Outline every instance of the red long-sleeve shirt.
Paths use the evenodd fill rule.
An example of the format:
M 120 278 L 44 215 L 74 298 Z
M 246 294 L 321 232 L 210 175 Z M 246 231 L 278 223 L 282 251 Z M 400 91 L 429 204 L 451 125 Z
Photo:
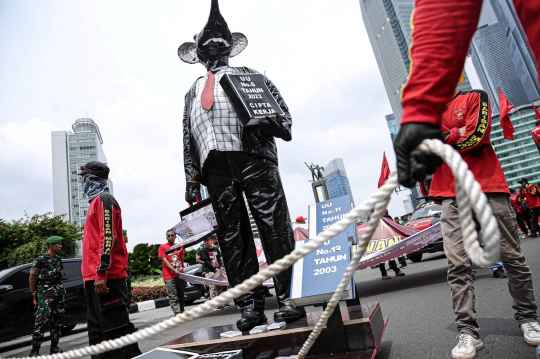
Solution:
M 491 120 L 491 110 L 487 94 L 481 90 L 475 90 L 468 92 L 458 92 L 447 105 L 446 109 L 442 116 L 442 128 L 446 143 L 454 147 L 459 152 L 481 186 L 484 193 L 504 193 L 509 194 L 508 186 L 500 163 L 490 142 Z M 433 176 L 429 196 L 434 197 L 456 197 L 453 175 L 448 165 L 444 164 L 437 168 Z M 465 135 L 460 135 L 459 131 L 461 127 L 465 127 Z
M 415 11 L 411 20 L 412 32 L 412 44 L 410 48 L 411 68 L 408 80 L 402 92 L 403 111 L 401 125 L 408 123 L 426 123 L 436 125 L 441 125 L 441 115 L 456 86 L 464 67 L 465 60 L 471 40 L 476 30 L 482 7 L 482 0 L 477 0 L 414 0 Z M 535 55 L 538 64 L 540 62 L 540 22 L 537 17 L 540 12 L 540 2 L 531 0 L 513 0 L 516 11 L 527 36 L 529 44 Z
M 122 232 L 122 224 L 121 209 L 114 197 L 106 190 L 91 201 L 89 207 L 84 228 L 83 241 L 81 270 L 84 281 L 94 280 L 115 279 L 127 278 L 127 269 L 128 253 L 125 241 Z

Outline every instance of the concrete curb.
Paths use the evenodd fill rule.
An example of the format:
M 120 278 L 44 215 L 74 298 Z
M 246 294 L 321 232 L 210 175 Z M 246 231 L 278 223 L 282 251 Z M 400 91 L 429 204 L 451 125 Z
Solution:
M 130 312 L 131 314 L 155 309 L 169 306 L 169 302 L 168 298 L 159 298 L 161 299 L 152 300 L 136 303 L 130 305 Z

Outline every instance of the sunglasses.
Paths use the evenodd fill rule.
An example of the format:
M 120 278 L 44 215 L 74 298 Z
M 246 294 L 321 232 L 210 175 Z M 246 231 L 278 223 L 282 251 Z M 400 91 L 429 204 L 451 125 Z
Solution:
M 176 234 L 167 234 L 167 237 L 176 237 Z

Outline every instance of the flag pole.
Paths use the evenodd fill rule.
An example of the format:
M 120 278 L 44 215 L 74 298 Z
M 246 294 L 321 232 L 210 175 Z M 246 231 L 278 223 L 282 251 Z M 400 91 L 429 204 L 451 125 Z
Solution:
M 531 130 L 526 122 L 523 118 L 521 114 L 518 109 L 517 107 L 516 110 L 516 111 L 520 117 L 522 121 L 525 125 L 529 131 Z

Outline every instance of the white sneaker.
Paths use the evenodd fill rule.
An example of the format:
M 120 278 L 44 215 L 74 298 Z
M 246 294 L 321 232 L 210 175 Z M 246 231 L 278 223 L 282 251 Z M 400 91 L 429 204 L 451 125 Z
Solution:
M 483 347 L 483 343 L 480 339 L 476 339 L 470 335 L 465 333 L 461 333 L 458 337 L 458 344 L 453 348 L 452 353 L 452 359 L 472 359 L 476 357 L 476 351 Z
M 524 334 L 524 339 L 526 343 L 532 346 L 535 346 L 540 345 L 540 325 L 536 322 L 531 322 L 520 325 L 520 326 Z

